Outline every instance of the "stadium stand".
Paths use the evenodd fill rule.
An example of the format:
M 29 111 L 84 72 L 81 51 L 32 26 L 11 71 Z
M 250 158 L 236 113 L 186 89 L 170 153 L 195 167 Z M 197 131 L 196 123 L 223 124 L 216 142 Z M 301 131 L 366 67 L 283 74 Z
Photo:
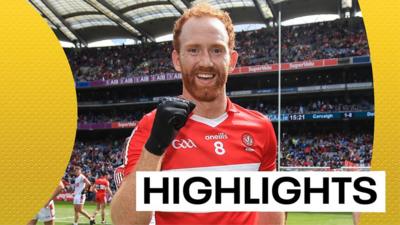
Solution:
M 100 176 L 101 170 L 112 176 L 115 168 L 123 164 L 123 151 L 121 151 L 123 139 L 114 139 L 112 140 L 81 141 L 77 140 L 75 143 L 74 147 L 68 167 L 64 176 L 64 180 L 70 183 L 73 183 L 72 169 L 75 166 L 81 166 L 83 172 L 88 178 L 92 182 Z M 115 191 L 115 184 L 112 179 L 109 186 Z
M 369 166 L 372 153 L 374 102 L 373 98 L 372 73 L 368 56 L 369 52 L 365 32 L 361 18 L 351 18 L 328 22 L 288 27 L 284 28 L 283 55 L 284 62 L 308 61 L 333 58 L 337 59 L 335 66 L 325 66 L 305 68 L 292 68 L 282 73 L 282 120 L 284 124 L 282 138 L 281 167 L 328 167 L 333 169 L 345 166 Z M 77 87 L 77 92 L 79 107 L 79 122 L 78 138 L 71 159 L 70 165 L 82 165 L 87 176 L 95 179 L 100 170 L 106 170 L 111 174 L 111 170 L 122 164 L 122 140 L 129 135 L 136 122 L 146 113 L 154 108 L 160 97 L 179 95 L 182 85 L 174 79 L 166 81 L 146 81 L 139 84 L 132 84 Z M 169 57 L 171 50 L 171 42 L 147 43 L 142 45 L 79 49 L 74 50 L 66 49 L 77 84 L 80 82 L 102 80 L 167 73 L 173 72 Z M 275 123 L 277 119 L 277 71 L 262 72 L 244 73 L 230 77 L 228 84 L 228 94 L 233 101 L 247 108 L 259 111 L 268 116 Z M 240 67 L 276 63 L 275 28 L 237 33 L 237 48 L 241 55 Z M 343 127 L 348 126 L 349 120 L 355 128 L 361 123 L 368 124 L 360 130 L 344 132 Z M 306 133 L 298 134 L 291 129 L 299 126 L 299 122 L 308 129 Z M 322 132 L 317 127 L 324 127 L 333 120 L 337 121 L 328 131 Z M 116 135 L 114 139 L 107 139 L 108 134 Z M 111 182 L 112 189 L 116 186 Z
M 321 167 L 340 168 L 346 165 L 356 165 L 369 166 L 370 164 L 372 153 L 372 134 L 356 133 L 335 133 L 319 134 L 311 133 L 300 135 L 291 135 L 283 132 L 282 153 L 283 159 L 281 163 L 282 166 L 291 167 Z
M 356 99 L 348 97 L 335 97 L 333 98 L 329 98 L 305 100 L 299 103 L 283 104 L 281 110 L 282 113 L 295 114 L 314 113 L 333 112 L 344 112 L 373 111 L 374 108 L 371 100 L 363 99 Z M 126 122 L 137 121 L 141 119 L 144 114 L 150 111 L 140 111 L 136 110 L 128 111 L 124 111 L 113 108 L 104 112 L 100 111 L 85 111 L 79 114 L 78 123 L 82 124 L 97 123 Z M 276 104 L 270 104 L 268 100 L 260 100 L 256 102 L 246 103 L 240 104 L 245 108 L 258 111 L 266 115 L 271 114 L 277 114 L 277 109 Z
M 337 7 L 338 1 L 331 1 L 328 9 L 336 14 L 339 8 L 340 19 L 332 21 L 282 27 L 282 104 L 281 111 L 282 131 L 280 167 L 322 167 L 332 169 L 347 167 L 369 167 L 372 155 L 374 107 L 372 74 L 368 43 L 362 18 L 353 16 L 358 4 L 350 9 Z M 154 30 L 146 20 L 141 27 L 141 44 L 94 48 L 81 47 L 85 42 L 110 35 L 123 36 L 119 26 L 105 28 L 85 27 L 80 22 L 67 27 L 80 41 L 78 48 L 64 49 L 70 64 L 76 84 L 78 104 L 78 128 L 76 141 L 64 179 L 67 185 L 72 183 L 71 168 L 76 165 L 81 166 L 85 175 L 92 181 L 99 176 L 100 170 L 112 175 L 115 168 L 123 164 L 123 140 L 129 136 L 137 121 L 146 113 L 153 109 L 162 96 L 178 96 L 181 92 L 180 74 L 172 68 L 170 56 L 172 49 L 171 41 L 159 43 L 150 41 L 160 32 L 170 28 L 161 22 L 162 18 L 158 18 L 154 24 Z M 277 98 L 278 28 L 274 25 L 261 29 L 236 33 L 236 49 L 240 56 L 237 67 L 230 77 L 227 87 L 227 95 L 235 102 L 247 108 L 259 111 L 269 117 L 276 128 L 278 119 Z M 252 15 L 256 10 L 255 2 L 251 0 L 253 7 L 250 11 L 242 10 L 238 14 L 233 7 L 229 9 L 235 21 L 240 21 L 244 14 L 252 20 L 257 21 Z M 53 5 L 53 12 L 59 12 L 58 18 L 66 21 L 69 17 L 74 18 L 74 14 L 60 12 L 61 7 L 55 7 L 53 0 L 49 0 L 48 5 Z M 36 0 L 31 2 L 47 19 L 51 18 Z M 282 11 L 297 6 L 295 1 L 281 4 Z M 71 39 L 67 33 L 61 34 L 59 29 L 55 31 L 60 40 Z M 315 12 L 311 8 L 299 14 L 310 14 Z M 115 182 L 111 180 L 111 188 L 115 191 Z M 347 12 L 351 12 L 349 17 L 343 16 Z M 292 15 L 283 14 L 289 20 Z M 82 8 L 89 7 L 80 2 Z M 72 30 L 73 26 L 83 26 Z M 118 7 L 112 3 L 110 7 Z M 271 7 L 276 4 L 273 0 Z
M 264 24 L 266 28 L 236 33 L 236 49 L 240 55 L 237 67 L 232 73 L 227 84 L 227 93 L 233 102 L 247 108 L 259 111 L 270 118 L 277 133 L 278 40 L 277 9 L 282 10 L 282 21 L 318 13 L 335 14 L 341 18 L 332 21 L 282 27 L 282 105 L 281 109 L 282 133 L 279 169 L 288 171 L 306 169 L 336 170 L 347 167 L 357 169 L 363 167 L 368 168 L 371 162 L 374 121 L 374 100 L 372 72 L 367 38 L 362 18 L 354 16 L 360 9 L 357 1 L 317 0 L 300 1 L 282 0 L 230 0 L 226 1 L 210 1 L 214 5 L 229 12 L 235 25 L 251 23 Z M 172 50 L 171 42 L 154 42 L 155 38 L 170 32 L 175 20 L 184 10 L 197 2 L 193 0 L 181 1 L 83 1 L 31 0 L 30 2 L 46 20 L 60 40 L 73 43 L 76 48 L 64 48 L 76 85 L 78 105 L 78 125 L 77 136 L 70 162 L 65 172 L 64 180 L 67 190 L 60 198 L 70 200 L 73 180 L 72 168 L 77 165 L 83 167 L 83 173 L 93 182 L 102 170 L 112 176 L 114 169 L 123 164 L 124 140 L 129 137 L 138 120 L 146 113 L 153 109 L 162 96 L 175 96 L 181 94 L 180 74 L 173 69 L 170 57 Z M 111 47 L 87 48 L 89 42 L 116 38 L 129 38 L 135 40 L 135 44 Z M 110 179 L 111 188 L 115 191 L 115 181 Z M 318 217 L 316 224 L 322 224 Z M 88 195 L 88 200 L 92 199 L 93 195 Z
M 372 146 L 373 134 L 356 132 L 352 133 L 336 131 L 323 134 L 316 134 L 316 130 L 300 135 L 285 133 L 282 134 L 282 160 L 281 165 L 287 167 L 329 167 L 333 169 L 351 165 L 356 165 L 369 166 L 372 155 Z M 84 173 L 92 182 L 98 177 L 101 171 L 105 171 L 111 176 L 115 168 L 123 164 L 123 151 L 121 151 L 123 143 L 123 139 L 108 140 L 86 141 L 77 140 L 74 147 L 69 164 L 64 177 L 65 181 L 72 183 L 73 179 L 70 171 L 73 166 L 81 166 Z M 111 179 L 111 184 L 112 191 L 116 189 L 114 181 Z
M 165 42 L 163 43 L 147 43 L 139 45 L 98 48 L 70 49 L 65 49 L 75 80 L 80 82 L 87 81 L 105 80 L 136 76 L 171 73 L 175 73 L 170 58 L 172 51 L 172 46 L 171 42 Z M 282 56 L 283 62 L 295 62 L 320 59 L 339 58 L 354 56 L 370 55 L 364 26 L 361 18 L 351 18 L 305 25 L 284 27 L 282 33 L 285 38 L 282 45 Z M 260 30 L 241 32 L 237 34 L 236 49 L 240 56 L 237 67 L 246 66 L 272 64 L 276 64 L 278 60 L 277 39 L 277 28 L 266 28 Z

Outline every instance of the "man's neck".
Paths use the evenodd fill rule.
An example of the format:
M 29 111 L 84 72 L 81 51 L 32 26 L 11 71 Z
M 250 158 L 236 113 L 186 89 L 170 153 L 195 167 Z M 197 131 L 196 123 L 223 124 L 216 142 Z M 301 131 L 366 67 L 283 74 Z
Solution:
M 207 118 L 212 119 L 216 118 L 220 116 L 226 112 L 227 102 L 227 96 L 224 94 L 219 96 L 214 100 L 210 102 L 200 101 L 198 101 L 191 96 L 184 93 L 183 96 L 186 99 L 193 101 L 196 105 L 196 106 L 193 112 L 196 115 Z

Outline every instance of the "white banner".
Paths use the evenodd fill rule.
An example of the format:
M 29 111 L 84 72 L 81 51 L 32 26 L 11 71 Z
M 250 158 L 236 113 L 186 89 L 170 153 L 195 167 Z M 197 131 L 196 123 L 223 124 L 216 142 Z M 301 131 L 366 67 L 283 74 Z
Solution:
M 240 211 L 259 211 L 312 212 L 385 212 L 385 172 L 380 171 L 368 172 L 232 172 L 210 171 L 167 171 L 165 172 L 137 172 L 136 207 L 138 211 L 164 211 L 195 212 Z

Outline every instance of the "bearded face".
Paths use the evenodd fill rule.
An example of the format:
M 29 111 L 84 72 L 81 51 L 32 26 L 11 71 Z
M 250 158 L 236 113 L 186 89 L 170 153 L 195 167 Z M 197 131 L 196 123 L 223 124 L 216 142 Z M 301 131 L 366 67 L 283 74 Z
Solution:
M 216 66 L 205 67 L 201 66 L 196 66 L 192 68 L 188 68 L 182 67 L 182 75 L 183 83 L 185 88 L 196 100 L 208 102 L 213 101 L 217 98 L 218 95 L 224 94 L 225 90 L 225 85 L 227 81 L 227 71 L 223 68 L 216 68 Z
M 220 97 L 225 95 L 225 87 L 229 70 L 234 68 L 237 60 L 237 52 L 228 48 L 229 37 L 224 24 L 219 19 L 212 17 L 191 17 L 183 26 L 179 39 L 180 46 L 179 51 L 174 50 L 172 56 L 175 69 L 181 72 L 184 87 L 184 93 L 190 94 L 195 100 L 206 102 L 211 102 Z

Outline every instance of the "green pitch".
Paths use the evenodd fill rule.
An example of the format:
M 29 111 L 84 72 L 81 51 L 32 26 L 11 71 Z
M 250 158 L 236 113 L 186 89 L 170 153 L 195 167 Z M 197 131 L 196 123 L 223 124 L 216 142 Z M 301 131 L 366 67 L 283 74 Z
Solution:
M 74 217 L 74 209 L 72 203 L 66 202 L 56 202 L 55 207 L 56 211 L 56 215 L 55 224 L 58 225 L 70 225 L 73 223 Z M 86 202 L 84 206 L 84 208 L 90 215 L 93 214 L 96 208 L 96 204 L 91 202 Z M 107 204 L 106 211 L 106 224 L 111 224 L 110 212 L 110 208 Z M 82 215 L 80 215 L 79 221 L 79 225 L 89 224 L 89 220 L 87 219 Z M 96 217 L 96 224 L 100 224 L 101 220 L 101 216 L 100 212 L 99 212 Z
M 353 225 L 352 217 L 352 213 L 298 213 L 292 212 L 294 213 L 288 213 L 287 225 Z
M 289 213 L 287 223 L 287 225 L 353 225 L 352 221 L 352 217 L 351 213 Z M 73 221 L 74 212 L 72 203 L 60 202 L 56 202 L 56 225 L 71 225 Z M 86 211 L 90 214 L 94 212 L 96 207 L 94 203 L 86 202 L 85 207 Z M 106 208 L 106 224 L 111 224 L 109 205 Z M 89 224 L 89 221 L 81 215 L 79 222 L 80 225 Z M 100 224 L 101 218 L 99 213 L 96 217 L 97 224 Z

